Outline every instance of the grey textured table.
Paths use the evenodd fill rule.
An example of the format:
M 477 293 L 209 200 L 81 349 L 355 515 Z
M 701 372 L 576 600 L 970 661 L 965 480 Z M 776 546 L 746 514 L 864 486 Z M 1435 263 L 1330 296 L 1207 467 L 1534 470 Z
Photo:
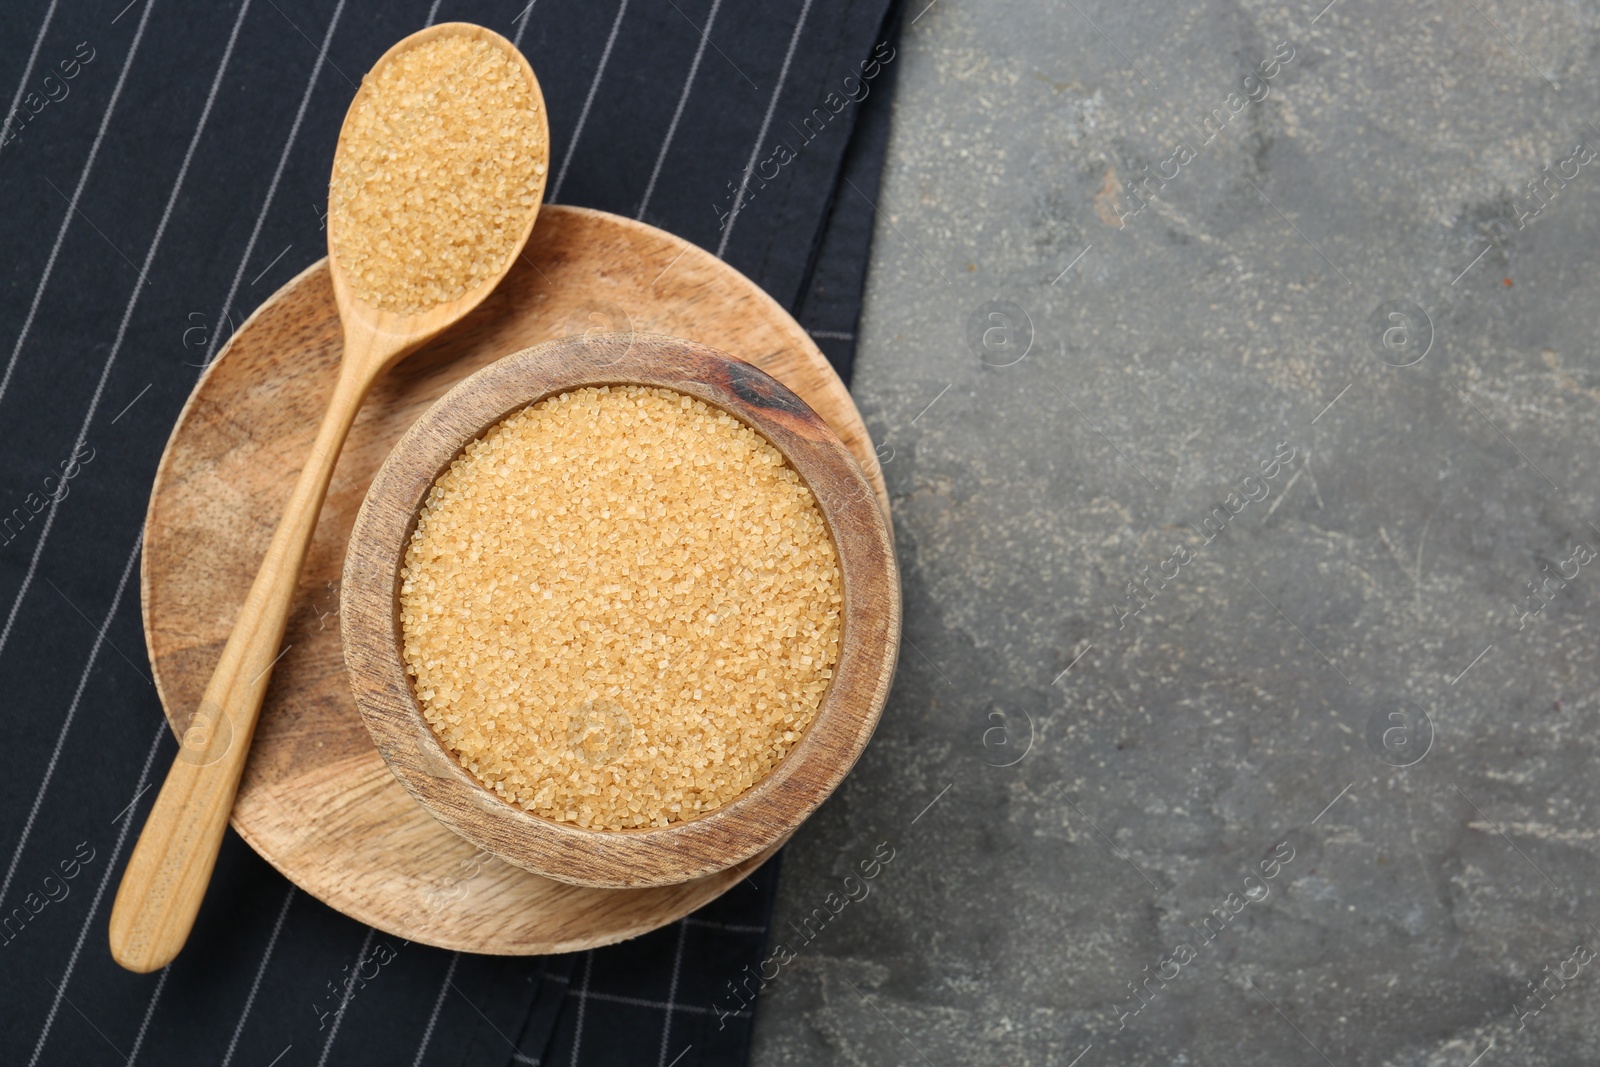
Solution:
M 1594 349 L 1600 174 L 1597 96 L 1600 4 L 1490 0 L 1262 4 L 939 0 L 908 28 L 855 387 L 886 462 L 904 571 L 906 630 L 897 685 L 876 739 L 850 781 L 791 845 L 777 917 L 783 940 L 758 1016 L 757 1064 L 1413 1065 L 1496 1067 L 1600 1062 L 1600 921 L 1596 725 L 1600 358 Z M 894 852 L 860 901 L 832 895 L 882 841 Z

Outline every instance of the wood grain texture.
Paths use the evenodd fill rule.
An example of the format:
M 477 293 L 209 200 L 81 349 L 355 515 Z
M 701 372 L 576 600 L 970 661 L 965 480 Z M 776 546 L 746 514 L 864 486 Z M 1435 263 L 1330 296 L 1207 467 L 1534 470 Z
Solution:
M 656 890 L 601 890 L 564 885 L 482 855 L 422 809 L 394 778 L 376 751 L 350 695 L 339 637 L 339 580 L 348 535 L 372 476 L 405 430 L 457 381 L 502 356 L 551 339 L 594 329 L 635 329 L 691 338 L 738 355 L 777 377 L 824 417 L 862 465 L 886 510 L 887 500 L 870 439 L 847 391 L 804 331 L 765 293 L 712 255 L 660 230 L 604 213 L 552 205 L 544 209 L 521 260 L 495 292 L 464 321 L 391 369 L 372 389 L 341 454 L 300 579 L 284 640 L 289 647 L 274 669 L 232 816 L 232 825 L 261 855 L 303 889 L 344 913 L 398 936 L 457 950 L 506 954 L 566 951 L 619 941 L 671 922 L 730 888 L 762 857 L 719 875 Z M 145 632 L 158 689 L 175 732 L 186 729 L 306 454 L 338 370 L 342 336 L 326 266 L 319 262 L 283 287 L 242 325 L 192 393 L 162 457 L 147 516 L 141 576 Z
M 333 471 L 349 430 L 373 382 L 393 363 L 466 315 L 486 297 L 517 258 L 538 214 L 550 141 L 543 99 L 531 66 L 511 42 L 484 27 L 449 22 L 410 35 L 385 52 L 372 69 L 378 71 L 405 52 L 442 37 L 469 37 L 509 58 L 530 86 L 543 158 L 534 177 L 539 196 L 523 212 L 525 219 L 515 242 L 495 272 L 459 298 L 413 314 L 398 314 L 363 305 L 349 288 L 336 252 L 329 261 L 334 300 L 340 310 L 344 337 L 341 366 L 314 439 L 195 713 L 132 851 L 110 913 L 109 939 L 112 958 L 131 971 L 146 973 L 166 966 L 184 946 L 204 897 L 248 755 L 260 708 L 279 654 L 296 587 Z M 336 157 L 345 155 L 353 120 L 375 83 L 365 78 L 343 121 Z M 395 115 L 391 136 L 404 138 L 407 115 Z
M 461 382 L 424 414 L 400 440 L 374 479 L 352 531 L 343 574 L 341 625 L 355 699 L 380 753 L 413 796 L 446 825 L 499 858 L 542 875 L 587 887 L 633 888 L 681 883 L 731 867 L 786 839 L 840 783 L 867 744 L 887 699 L 901 634 L 899 584 L 889 529 L 870 485 L 849 452 L 823 420 L 791 391 L 762 371 L 705 345 L 657 335 L 604 334 L 554 341 L 500 360 Z M 768 775 L 727 805 L 694 819 L 669 826 L 614 831 L 582 828 L 533 814 L 488 790 L 442 745 L 425 718 L 404 662 L 399 612 L 400 571 L 422 506 L 433 484 L 466 447 L 504 419 L 549 396 L 590 385 L 656 385 L 698 398 L 737 417 L 777 448 L 813 492 L 833 540 L 841 568 L 844 600 L 839 660 L 814 720 L 800 741 Z

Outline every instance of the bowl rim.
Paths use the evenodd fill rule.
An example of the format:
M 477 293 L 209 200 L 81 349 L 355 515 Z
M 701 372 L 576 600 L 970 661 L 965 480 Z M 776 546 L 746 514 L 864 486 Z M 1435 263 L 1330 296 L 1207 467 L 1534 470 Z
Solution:
M 426 810 L 457 833 L 509 863 L 564 882 L 595 887 L 635 888 L 684 882 L 734 866 L 787 837 L 837 788 L 865 748 L 885 706 L 898 654 L 901 614 L 898 572 L 889 526 L 874 491 L 845 445 L 805 402 L 767 373 L 709 346 L 679 338 L 634 332 L 562 338 L 513 353 L 465 378 L 431 406 L 396 443 L 367 490 L 347 546 L 341 592 L 341 625 L 347 673 L 361 716 L 387 766 Z M 581 828 L 528 812 L 487 788 L 447 749 L 424 718 L 403 658 L 398 583 L 404 555 L 429 488 L 467 446 L 504 419 L 552 395 L 603 384 L 659 386 L 699 399 L 737 418 L 775 446 L 811 489 L 836 547 L 844 592 L 839 658 L 809 729 L 770 772 L 731 802 L 684 823 L 619 830 Z

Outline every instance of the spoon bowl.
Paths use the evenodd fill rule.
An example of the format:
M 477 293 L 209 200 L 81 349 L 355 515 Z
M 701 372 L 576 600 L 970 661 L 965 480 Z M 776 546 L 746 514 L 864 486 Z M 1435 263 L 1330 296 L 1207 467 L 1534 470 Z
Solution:
M 370 96 L 374 75 L 418 47 L 449 37 L 483 42 L 510 61 L 526 80 L 538 126 L 541 155 L 534 168 L 535 205 L 528 212 L 501 263 L 484 280 L 460 296 L 414 313 L 397 313 L 363 302 L 352 282 L 349 266 L 339 251 L 336 230 L 340 223 L 330 210 L 328 225 L 330 277 L 345 333 L 345 363 L 351 363 L 354 357 L 379 360 L 384 367 L 421 345 L 475 309 L 498 284 L 522 250 L 536 220 L 547 177 L 549 140 L 547 111 L 537 77 L 524 55 L 508 39 L 482 26 L 460 22 L 438 24 L 411 35 L 394 45 L 378 60 L 353 99 L 341 129 L 337 154 L 346 151 L 358 114 Z M 391 131 L 404 134 L 415 119 Z M 464 72 L 464 79 L 476 72 L 470 69 Z

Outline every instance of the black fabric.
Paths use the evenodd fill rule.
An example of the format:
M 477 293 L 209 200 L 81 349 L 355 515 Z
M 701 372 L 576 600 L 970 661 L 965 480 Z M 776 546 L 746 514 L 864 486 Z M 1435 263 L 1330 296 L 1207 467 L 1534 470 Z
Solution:
M 106 948 L 106 915 L 131 844 L 175 749 L 149 675 L 138 609 L 138 537 L 153 472 L 172 424 L 206 360 L 264 297 L 323 253 L 326 185 L 337 129 L 360 76 L 390 43 L 433 20 L 479 21 L 517 39 L 537 69 L 552 114 L 552 199 L 638 216 L 720 253 L 794 311 L 848 378 L 895 67 L 893 0 L 784 0 L 759 6 L 712 0 L 537 0 L 533 3 L 327 0 L 7 0 L 0 16 L 0 280 L 0 716 L 0 1064 L 318 1065 L 735 1064 L 747 1059 L 754 1007 L 734 987 L 763 956 L 779 864 L 770 863 L 690 919 L 624 944 L 575 956 L 526 959 L 468 956 L 407 943 L 343 917 L 290 885 L 230 831 L 189 946 L 163 973 L 139 977 L 116 968 Z

